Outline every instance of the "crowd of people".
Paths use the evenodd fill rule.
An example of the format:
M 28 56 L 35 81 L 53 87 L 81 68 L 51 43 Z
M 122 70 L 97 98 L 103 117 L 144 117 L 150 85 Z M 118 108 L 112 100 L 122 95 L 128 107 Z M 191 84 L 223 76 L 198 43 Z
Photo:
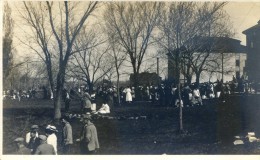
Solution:
M 194 83 L 190 84 L 185 84 L 178 87 L 174 84 L 166 84 L 142 86 L 138 86 L 137 88 L 128 86 L 124 88 L 122 86 L 119 90 L 119 94 L 117 94 L 117 90 L 115 86 L 98 87 L 95 89 L 90 91 L 86 88 L 77 92 L 71 90 L 69 91 L 65 89 L 64 90 L 65 113 L 69 113 L 70 109 L 70 103 L 71 99 L 79 99 L 81 103 L 81 108 L 82 116 L 81 114 L 82 130 L 80 136 L 76 141 L 80 143 L 80 150 L 81 154 L 95 154 L 99 147 L 98 137 L 96 128 L 91 119 L 95 116 L 106 114 L 110 114 L 111 110 L 111 106 L 117 105 L 118 99 L 123 103 L 128 104 L 134 101 L 150 101 L 153 105 L 164 106 L 187 107 L 198 105 L 203 106 L 203 99 L 210 99 L 217 98 L 224 102 L 226 95 L 238 92 L 246 94 L 251 93 L 257 93 L 257 87 L 254 86 L 242 81 L 238 81 L 234 80 L 228 83 L 223 83 L 221 79 L 213 83 L 204 83 L 198 84 Z M 16 154 L 54 155 L 61 154 L 70 154 L 73 141 L 72 127 L 69 121 L 70 117 L 65 116 L 60 119 L 63 125 L 62 134 L 62 141 L 60 145 L 62 146 L 62 151 L 58 151 L 57 147 L 58 145 L 56 133 L 59 132 L 54 125 L 47 125 L 44 134 L 39 134 L 39 125 L 32 125 L 30 131 L 26 134 L 25 138 L 19 137 L 14 140 L 16 144 L 17 148 Z M 97 107 L 97 97 L 101 99 L 101 105 Z
M 184 84 L 180 86 L 180 93 L 176 84 L 171 83 L 163 83 L 159 85 L 150 85 L 134 87 L 128 86 L 119 88 L 119 95 L 115 86 L 107 87 L 97 87 L 97 89 L 93 91 L 93 95 L 96 95 L 91 98 L 100 97 L 110 106 L 119 106 L 118 99 L 121 104 L 126 105 L 135 101 L 149 101 L 152 105 L 173 107 L 183 103 L 183 106 L 188 106 L 203 105 L 203 99 L 212 99 L 217 98 L 224 102 L 226 95 L 237 93 L 246 95 L 250 93 L 252 94 L 256 94 L 258 89 L 257 86 L 259 85 L 256 83 L 250 83 L 246 81 L 240 79 L 238 80 L 234 78 L 233 81 L 223 83 L 222 79 L 215 82 L 207 82 L 198 84 L 196 83 L 188 84 Z M 179 102 L 181 99 L 181 103 Z
M 125 87 L 121 86 L 118 94 L 116 86 L 111 85 L 99 86 L 94 88 L 90 91 L 87 86 L 83 86 L 76 88 L 64 89 L 64 94 L 63 96 L 65 104 L 65 111 L 69 111 L 69 107 L 71 99 L 80 99 L 88 109 L 84 109 L 82 106 L 82 110 L 94 111 L 98 108 L 95 101 L 96 101 L 97 97 L 102 99 L 102 106 L 110 106 L 108 107 L 119 106 L 131 103 L 135 101 L 150 101 L 153 105 L 168 106 L 176 106 L 179 100 L 179 92 L 177 89 L 177 85 L 172 83 L 162 83 L 158 85 L 140 85 L 136 87 L 130 86 Z M 203 105 L 202 101 L 203 99 L 220 98 L 224 99 L 225 95 L 232 94 L 236 92 L 248 94 L 249 93 L 257 93 L 258 89 L 258 83 L 253 82 L 249 82 L 241 78 L 237 79 L 233 76 L 233 80 L 229 82 L 223 83 L 222 80 L 214 82 L 207 82 L 198 84 L 194 83 L 190 84 L 184 84 L 180 86 L 181 93 L 180 91 L 181 100 L 185 102 L 185 106 L 191 106 L 197 104 Z M 36 98 L 37 93 L 36 89 L 32 89 L 27 91 L 17 90 L 5 90 L 3 98 L 18 99 L 19 101 L 24 98 Z M 53 93 L 46 89 L 46 87 L 41 87 L 41 91 L 44 99 L 53 99 Z M 101 113 L 104 111 L 97 111 Z M 106 108 L 106 112 L 109 112 Z
M 71 154 L 71 150 L 73 143 L 73 138 L 72 127 L 69 121 L 68 117 L 65 116 L 60 119 L 63 127 L 61 131 L 58 131 L 54 125 L 48 125 L 45 129 L 45 134 L 39 134 L 39 125 L 32 125 L 30 131 L 26 134 L 25 138 L 19 137 L 14 140 L 17 148 L 14 154 L 23 155 L 46 155 Z M 95 154 L 99 148 L 99 144 L 97 132 L 95 125 L 92 122 L 92 118 L 91 114 L 83 114 L 81 118 L 82 126 L 80 137 L 75 141 L 78 142 L 80 147 L 80 152 L 82 155 L 89 154 Z M 60 152 L 58 149 L 57 132 L 62 132 L 62 139 L 61 144 L 62 148 Z

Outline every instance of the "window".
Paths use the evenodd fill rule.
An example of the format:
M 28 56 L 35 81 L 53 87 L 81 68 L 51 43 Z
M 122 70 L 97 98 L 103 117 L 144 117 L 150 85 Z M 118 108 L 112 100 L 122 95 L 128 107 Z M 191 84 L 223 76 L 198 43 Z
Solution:
M 236 66 L 240 66 L 240 61 L 238 60 L 236 60 Z
M 254 43 L 252 41 L 250 44 L 251 49 L 252 48 L 254 48 Z

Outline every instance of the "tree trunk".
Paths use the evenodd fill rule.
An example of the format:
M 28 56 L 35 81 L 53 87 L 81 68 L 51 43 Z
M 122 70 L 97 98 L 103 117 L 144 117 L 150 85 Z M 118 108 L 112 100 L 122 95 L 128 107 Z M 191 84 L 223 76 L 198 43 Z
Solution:
M 200 73 L 196 73 L 196 84 L 199 84 L 200 82 Z
M 138 72 L 134 71 L 133 76 L 133 82 L 134 80 L 133 85 L 136 89 L 139 83 L 138 80 Z
M 190 76 L 185 77 L 187 78 L 187 84 L 189 84 L 190 86 L 192 79 L 192 77 Z
M 57 85 L 56 89 L 57 87 L 56 94 L 54 100 L 55 101 L 54 104 L 54 119 L 56 120 L 61 118 L 61 107 L 63 91 L 64 87 L 65 77 L 65 71 L 66 65 L 65 67 L 62 63 L 61 65 L 60 72 L 58 73 L 57 78 Z
M 58 92 L 57 90 L 57 94 L 55 98 L 54 99 L 54 120 L 57 120 L 61 118 L 61 107 L 62 95 L 58 93 Z
M 91 93 L 93 90 L 93 83 L 89 80 L 91 79 L 87 79 L 87 83 L 89 88 L 88 87 L 89 91 L 87 92 Z
M 117 94 L 118 102 L 118 106 L 122 105 L 121 104 L 120 97 L 121 99 L 120 95 L 119 82 L 120 76 L 118 72 L 117 74 Z
M 181 94 L 181 86 L 179 81 L 178 86 L 178 91 L 179 105 L 180 109 L 179 107 L 179 132 L 182 133 L 183 131 L 183 117 L 182 108 L 181 101 L 182 103 Z

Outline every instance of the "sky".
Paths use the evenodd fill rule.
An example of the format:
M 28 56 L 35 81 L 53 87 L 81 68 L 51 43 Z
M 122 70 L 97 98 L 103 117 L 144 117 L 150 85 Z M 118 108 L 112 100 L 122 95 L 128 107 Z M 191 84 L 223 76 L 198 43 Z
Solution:
M 260 0 L 250 1 L 241 1 L 235 0 L 237 1 L 230 1 L 224 8 L 229 15 L 230 17 L 231 22 L 233 23 L 233 27 L 236 32 L 235 38 L 241 41 L 241 44 L 245 45 L 246 43 L 246 38 L 244 34 L 242 34 L 242 30 L 243 31 L 257 24 L 257 23 L 260 19 Z M 19 34 L 19 29 L 14 30 L 17 32 L 15 35 Z M 12 3 L 14 4 L 18 2 L 14 1 L 11 1 L 8 3 Z M 14 15 L 17 13 L 15 10 L 16 9 L 13 9 Z M 16 24 L 16 27 L 20 26 L 18 25 L 20 24 Z M 21 4 L 21 0 L 19 3 Z
M 260 0 L 253 1 L 247 2 L 249 1 L 241 1 L 235 0 L 237 1 L 229 1 L 225 7 L 224 8 L 224 9 L 230 17 L 231 23 L 233 24 L 233 28 L 235 32 L 236 33 L 234 38 L 240 40 L 242 45 L 246 45 L 246 37 L 242 32 L 247 29 L 257 24 L 257 23 L 260 19 Z M 17 40 L 19 39 L 14 39 L 14 42 L 18 53 L 16 58 L 18 58 L 23 55 L 29 51 Z M 17 37 L 21 38 L 20 34 L 21 30 L 20 24 L 18 22 L 20 21 L 16 21 L 15 28 L 16 26 L 14 35 Z M 13 4 L 22 4 L 20 0 L 19 3 L 16 2 L 18 1 L 11 1 L 9 2 L 11 6 L 15 6 Z M 18 12 L 17 12 L 15 8 L 12 9 L 13 12 L 14 18 L 15 21 Z M 165 66 L 166 68 L 167 63 L 162 62 L 159 64 L 165 64 L 164 68 Z M 154 67 L 154 71 L 156 71 L 156 67 Z M 166 74 L 165 72 L 164 75 Z
M 230 17 L 230 19 L 233 23 L 234 31 L 235 29 L 236 33 L 235 38 L 241 41 L 241 44 L 245 45 L 246 43 L 246 37 L 242 32 L 247 29 L 257 24 L 257 23 L 260 19 L 260 0 L 257 2 L 230 2 L 223 8 L 226 10 Z

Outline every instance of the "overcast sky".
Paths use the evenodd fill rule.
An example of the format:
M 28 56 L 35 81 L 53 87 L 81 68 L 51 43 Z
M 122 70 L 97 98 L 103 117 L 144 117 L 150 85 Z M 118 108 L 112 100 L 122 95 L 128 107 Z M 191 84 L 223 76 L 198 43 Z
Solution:
M 227 12 L 230 16 L 230 18 L 233 23 L 234 30 L 235 30 L 237 34 L 236 34 L 235 38 L 236 38 L 239 40 L 241 40 L 241 44 L 246 44 L 246 37 L 242 32 L 247 29 L 257 24 L 257 23 L 260 19 L 260 1 L 256 2 L 240 2 L 236 1 L 238 2 L 230 2 L 224 7 Z
M 235 0 L 237 1 L 231 1 L 223 8 L 226 10 L 230 17 L 230 19 L 233 24 L 233 29 L 235 30 L 236 34 L 234 38 L 235 38 L 241 41 L 241 44 L 245 45 L 246 43 L 246 37 L 242 32 L 247 29 L 257 24 L 257 23 L 260 19 L 260 0 L 253 1 L 247 2 L 249 1 L 241 1 Z M 14 44 L 17 48 L 18 56 L 23 55 L 27 52 L 29 50 L 22 45 L 21 45 L 17 39 L 14 39 Z M 21 30 L 19 23 L 18 22 L 20 21 L 15 21 L 18 24 L 15 24 L 16 29 L 14 35 L 17 36 L 21 38 L 20 34 Z M 14 1 L 9 1 L 11 7 L 14 4 L 18 5 L 22 2 L 18 3 Z M 13 8 L 12 11 L 13 16 L 14 16 L 18 16 L 15 8 Z M 166 65 L 168 63 L 161 63 L 159 64 L 164 64 Z M 156 67 L 155 66 L 154 71 L 156 71 Z M 17 18 L 14 17 L 14 21 Z
M 244 34 L 242 34 L 242 32 L 252 26 L 256 25 L 257 23 L 260 19 L 260 0 L 254 1 L 249 1 L 251 2 L 245 1 L 240 1 L 236 0 L 238 1 L 230 1 L 224 8 L 230 16 L 230 19 L 233 23 L 233 27 L 236 32 L 235 38 L 241 41 L 241 44 L 245 45 L 246 43 L 246 38 Z M 9 1 L 10 5 L 13 6 L 11 3 L 13 3 L 20 4 L 14 1 Z M 13 15 L 16 15 L 17 13 L 15 10 L 15 8 L 13 8 Z M 14 31 L 19 32 L 20 29 L 16 30 Z M 15 33 L 15 35 L 18 35 L 20 33 Z M 19 24 L 14 25 L 17 26 L 19 26 Z M 15 44 L 19 46 L 21 45 Z M 19 42 L 14 42 L 17 43 Z

